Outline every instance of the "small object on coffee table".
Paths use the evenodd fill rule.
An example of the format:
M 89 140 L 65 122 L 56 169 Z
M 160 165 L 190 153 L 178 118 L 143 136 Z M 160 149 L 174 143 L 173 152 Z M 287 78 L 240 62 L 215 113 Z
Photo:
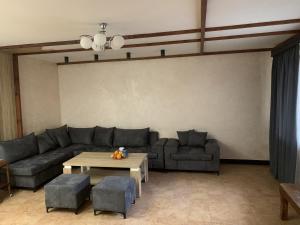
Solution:
M 0 169 L 4 169 L 6 170 L 5 175 L 6 173 L 6 181 L 1 181 L 1 178 L 0 181 L 0 189 L 5 188 L 7 188 L 8 192 L 11 198 L 12 196 L 12 194 L 10 181 L 9 164 L 4 160 L 0 159 Z
M 284 183 L 282 183 L 279 188 L 281 200 L 281 219 L 283 220 L 287 220 L 288 218 L 288 205 L 290 202 L 291 206 L 295 209 L 296 213 L 297 211 L 300 215 L 300 185 Z

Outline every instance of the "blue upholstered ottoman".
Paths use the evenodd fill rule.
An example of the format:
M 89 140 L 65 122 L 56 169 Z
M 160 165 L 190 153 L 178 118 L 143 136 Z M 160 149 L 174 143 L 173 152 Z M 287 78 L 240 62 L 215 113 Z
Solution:
M 106 211 L 122 213 L 125 220 L 128 209 L 132 206 L 130 205 L 135 203 L 136 195 L 136 189 L 135 182 L 134 178 L 125 176 L 107 176 L 100 182 L 92 188 L 92 198 L 94 211 L 94 215 L 97 215 L 97 211 Z
M 77 214 L 79 208 L 83 203 L 86 198 L 89 197 L 90 191 L 90 177 L 86 175 L 78 174 L 62 174 L 56 178 L 46 185 L 44 186 L 45 194 L 45 199 L 47 214 L 50 208 L 63 208 L 70 209 L 74 210 L 75 214 Z

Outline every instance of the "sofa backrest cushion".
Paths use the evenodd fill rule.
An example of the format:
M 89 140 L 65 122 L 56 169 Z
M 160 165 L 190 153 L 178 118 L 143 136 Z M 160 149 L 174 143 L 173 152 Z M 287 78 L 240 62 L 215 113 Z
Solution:
M 38 147 L 36 137 L 33 133 L 28 135 L 21 138 L 16 139 L 7 141 L 1 141 L 0 144 L 0 158 L 5 160 L 10 163 L 16 162 L 16 161 L 27 158 L 34 155 L 38 154 Z
M 189 130 L 185 131 L 177 131 L 178 138 L 179 140 L 179 144 L 182 146 L 186 146 L 188 145 L 189 135 L 191 131 L 195 131 L 193 130 Z
M 108 128 L 107 128 L 96 126 L 95 130 L 94 137 L 93 141 L 96 146 L 103 146 L 112 147 L 113 145 L 113 141 L 114 127 Z
M 114 131 L 114 146 L 117 147 L 140 147 L 149 145 L 149 128 L 141 129 L 122 129 L 116 128 Z
M 65 125 L 63 126 L 58 128 L 52 129 L 46 129 L 46 131 L 47 133 L 54 142 L 61 147 L 66 147 L 70 145 L 72 143 L 67 130 L 67 125 Z
M 188 146 L 197 147 L 204 147 L 206 142 L 207 136 L 207 132 L 200 132 L 194 131 L 190 131 L 188 139 Z
M 95 128 L 76 128 L 68 127 L 69 135 L 73 144 L 88 144 L 86 145 L 92 144 L 94 135 Z
M 40 154 L 44 153 L 51 150 L 55 149 L 57 146 L 50 137 L 47 133 L 48 132 L 45 132 L 39 135 L 37 135 L 38 149 Z

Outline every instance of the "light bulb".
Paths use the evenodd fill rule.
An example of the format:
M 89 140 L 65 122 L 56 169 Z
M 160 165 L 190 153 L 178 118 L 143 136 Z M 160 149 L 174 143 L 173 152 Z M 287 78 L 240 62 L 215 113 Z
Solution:
M 105 33 L 99 33 L 95 35 L 94 36 L 94 42 L 97 44 L 95 45 L 99 45 L 100 46 L 105 45 L 107 37 L 106 39 L 106 37 Z
M 123 47 L 125 43 L 125 42 L 124 38 L 120 35 L 115 35 L 117 36 L 114 36 L 110 44 L 112 49 L 117 50 Z
M 88 49 L 92 47 L 92 42 L 91 38 L 90 38 L 87 36 L 81 36 L 80 43 L 81 47 L 85 49 Z

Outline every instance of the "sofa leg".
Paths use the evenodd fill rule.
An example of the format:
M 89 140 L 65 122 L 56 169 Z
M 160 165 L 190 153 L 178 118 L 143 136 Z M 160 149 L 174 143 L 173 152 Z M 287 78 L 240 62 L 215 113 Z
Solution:
M 49 213 L 49 211 L 50 207 L 46 207 L 46 212 Z
M 123 213 L 123 218 L 126 219 L 127 217 L 126 213 Z
M 218 171 L 216 173 L 218 177 L 220 174 L 220 172 Z
M 134 199 L 132 204 L 135 204 L 136 200 Z
M 97 211 L 95 209 L 94 211 L 94 216 L 98 215 L 97 214 Z
M 74 209 L 75 216 L 76 215 L 78 215 L 78 209 Z

